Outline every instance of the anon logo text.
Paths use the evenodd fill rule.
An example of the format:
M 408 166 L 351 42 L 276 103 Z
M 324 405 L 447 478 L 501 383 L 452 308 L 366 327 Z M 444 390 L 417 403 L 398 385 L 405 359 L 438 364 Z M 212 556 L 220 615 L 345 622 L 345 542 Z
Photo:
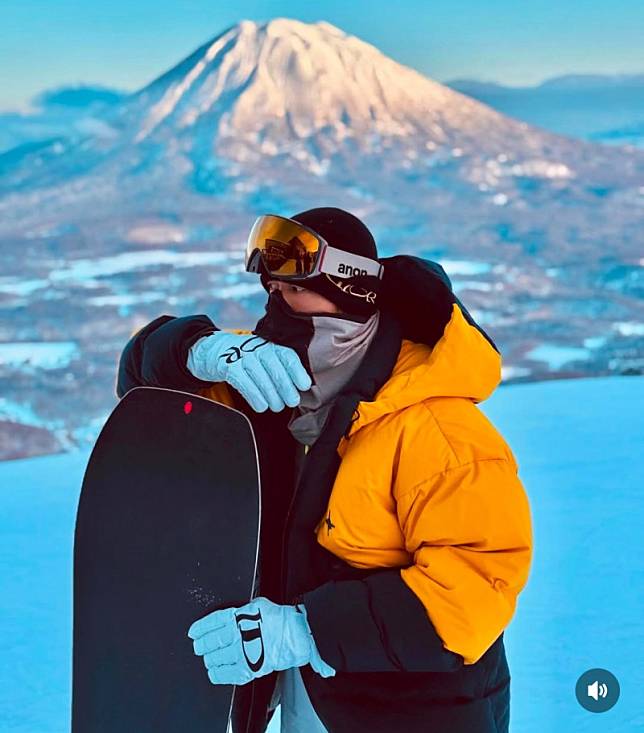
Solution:
M 367 270 L 356 267 L 351 267 L 353 266 L 341 263 L 338 266 L 338 274 L 346 274 L 351 276 L 364 275 L 368 275 Z

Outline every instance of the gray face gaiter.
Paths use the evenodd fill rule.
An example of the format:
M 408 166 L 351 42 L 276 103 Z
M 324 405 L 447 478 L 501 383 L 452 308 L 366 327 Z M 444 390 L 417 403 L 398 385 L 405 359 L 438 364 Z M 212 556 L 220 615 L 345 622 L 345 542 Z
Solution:
M 309 363 L 315 382 L 311 389 L 302 394 L 298 411 L 293 414 L 288 426 L 293 436 L 300 442 L 306 445 L 312 445 L 320 434 L 335 397 L 341 389 L 351 378 L 360 364 L 377 331 L 380 313 L 376 311 L 369 319 L 364 322 L 336 316 L 315 315 L 311 317 L 313 328 L 313 334 L 307 349 Z

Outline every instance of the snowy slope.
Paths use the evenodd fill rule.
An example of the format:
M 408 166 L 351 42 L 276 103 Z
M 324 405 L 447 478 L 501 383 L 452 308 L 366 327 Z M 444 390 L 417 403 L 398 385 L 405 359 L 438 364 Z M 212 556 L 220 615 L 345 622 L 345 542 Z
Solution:
M 535 533 L 535 559 L 528 585 L 520 597 L 516 615 L 506 633 L 512 680 L 511 730 L 515 733 L 600 733 L 633 733 L 644 728 L 644 708 L 641 703 L 644 686 L 644 621 L 641 602 L 644 577 L 642 528 L 644 508 L 641 486 L 644 464 L 641 448 L 641 405 L 644 401 L 643 377 L 615 377 L 502 386 L 482 407 L 508 440 L 519 462 L 520 474 L 530 497 Z M 62 733 L 69 730 L 71 649 L 71 573 L 73 526 L 78 492 L 87 458 L 86 452 L 0 463 L 0 729 L 5 733 Z M 622 697 L 611 711 L 600 715 L 586 712 L 578 705 L 573 691 L 579 674 L 593 667 L 605 667 L 618 676 Z M 276 720 L 269 731 L 277 733 Z

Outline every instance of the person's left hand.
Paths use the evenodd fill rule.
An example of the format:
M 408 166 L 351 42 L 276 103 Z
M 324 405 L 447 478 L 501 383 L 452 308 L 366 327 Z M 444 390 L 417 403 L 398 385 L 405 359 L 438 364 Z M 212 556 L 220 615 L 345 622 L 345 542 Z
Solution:
M 259 597 L 244 606 L 217 610 L 194 622 L 188 630 L 188 635 L 192 640 L 195 654 L 203 657 L 210 681 L 214 684 L 242 685 L 257 677 L 276 671 L 309 664 L 319 674 L 324 677 L 335 676 L 335 670 L 323 661 L 318 652 L 308 622 L 304 605 L 279 605 L 264 597 Z

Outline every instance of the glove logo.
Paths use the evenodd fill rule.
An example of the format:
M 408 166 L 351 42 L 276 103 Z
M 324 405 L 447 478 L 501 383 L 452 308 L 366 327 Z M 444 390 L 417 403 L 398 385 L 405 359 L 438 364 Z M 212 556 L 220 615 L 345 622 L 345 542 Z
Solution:
M 236 614 L 235 617 L 242 641 L 242 650 L 247 663 L 252 672 L 256 673 L 260 670 L 264 662 L 265 655 L 264 650 L 264 644 L 261 629 L 261 610 L 254 614 Z M 260 641 L 260 653 L 257 661 L 251 661 L 246 651 L 246 646 L 257 639 Z M 241 621 L 247 621 L 256 622 L 254 626 L 242 628 Z
M 256 336 L 253 336 L 242 343 L 240 347 L 233 346 L 221 355 L 219 358 L 225 360 L 228 365 L 234 363 L 240 360 L 244 353 L 252 353 L 262 346 L 266 345 L 268 342 L 265 340 Z M 259 343 L 251 344 L 255 342 L 259 340 Z M 247 345 L 252 344 L 251 347 Z

